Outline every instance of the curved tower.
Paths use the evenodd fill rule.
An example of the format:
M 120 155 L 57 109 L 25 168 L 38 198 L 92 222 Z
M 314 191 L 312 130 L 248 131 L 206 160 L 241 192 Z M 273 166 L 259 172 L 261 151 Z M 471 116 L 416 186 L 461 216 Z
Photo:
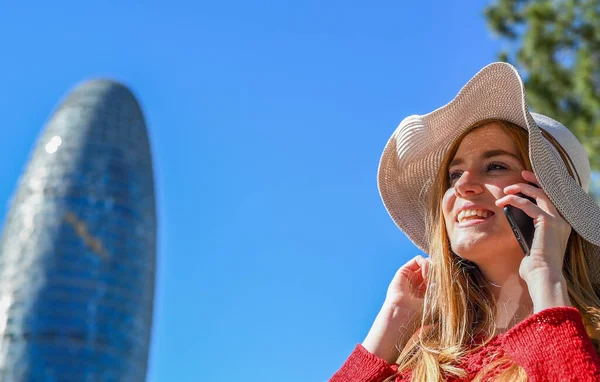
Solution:
M 156 220 L 153 169 L 149 141 L 143 115 L 133 94 L 124 85 L 108 80 L 92 80 L 76 87 L 59 106 L 48 122 L 37 143 L 11 203 L 0 242 L 0 381 L 145 381 L 152 323 L 156 256 Z

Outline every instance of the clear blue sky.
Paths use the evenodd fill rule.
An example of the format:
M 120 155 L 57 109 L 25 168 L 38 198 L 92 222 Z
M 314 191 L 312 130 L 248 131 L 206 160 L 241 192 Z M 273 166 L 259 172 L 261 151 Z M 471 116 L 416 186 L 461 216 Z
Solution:
M 428 112 L 450 100 L 466 80 L 487 63 L 494 61 L 502 44 L 487 31 L 480 1 L 407 1 L 238 1 L 204 2 L 62 1 L 3 4 L 0 14 L 1 57 L 0 126 L 0 217 L 4 218 L 8 201 L 34 142 L 59 99 L 81 80 L 108 76 L 128 83 L 139 98 L 147 117 L 154 154 L 159 217 L 159 253 L 155 319 L 148 382 L 193 381 L 324 381 L 336 370 L 367 331 L 378 310 L 395 270 L 418 251 L 396 228 L 381 204 L 376 185 L 376 169 L 384 144 L 401 119 L 410 114 Z

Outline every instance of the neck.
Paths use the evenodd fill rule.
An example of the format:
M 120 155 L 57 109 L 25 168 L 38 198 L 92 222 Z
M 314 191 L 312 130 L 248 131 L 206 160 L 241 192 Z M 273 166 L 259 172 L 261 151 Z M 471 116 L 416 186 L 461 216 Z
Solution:
M 519 267 L 522 256 L 515 256 L 515 261 L 511 262 L 507 261 L 507 256 L 502 256 L 503 261 L 495 262 L 486 266 L 479 266 L 480 270 L 490 283 L 490 289 L 496 302 L 496 317 L 495 322 L 498 333 L 503 333 L 511 328 L 529 316 L 533 311 L 533 303 L 529 294 L 528 288 L 525 282 L 519 275 Z

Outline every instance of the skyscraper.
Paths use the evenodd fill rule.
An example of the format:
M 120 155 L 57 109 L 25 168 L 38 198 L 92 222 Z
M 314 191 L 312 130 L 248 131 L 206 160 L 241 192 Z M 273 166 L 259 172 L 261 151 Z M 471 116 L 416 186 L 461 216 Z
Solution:
M 34 149 L 11 202 L 0 241 L 0 381 L 145 381 L 152 323 L 156 256 L 156 216 L 152 157 L 143 114 L 133 94 L 124 85 L 108 80 L 92 80 L 79 85 L 68 95 L 51 116 Z

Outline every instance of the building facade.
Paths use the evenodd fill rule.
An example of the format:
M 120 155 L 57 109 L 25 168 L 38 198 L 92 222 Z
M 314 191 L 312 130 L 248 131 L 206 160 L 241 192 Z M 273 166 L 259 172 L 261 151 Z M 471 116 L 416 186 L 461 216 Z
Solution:
M 49 120 L 37 142 L 11 202 L 0 241 L 0 381 L 145 381 L 152 325 L 156 259 L 156 221 L 153 167 L 148 135 L 143 114 L 134 96 L 124 85 L 108 80 L 92 80 L 79 85 L 62 101 Z

